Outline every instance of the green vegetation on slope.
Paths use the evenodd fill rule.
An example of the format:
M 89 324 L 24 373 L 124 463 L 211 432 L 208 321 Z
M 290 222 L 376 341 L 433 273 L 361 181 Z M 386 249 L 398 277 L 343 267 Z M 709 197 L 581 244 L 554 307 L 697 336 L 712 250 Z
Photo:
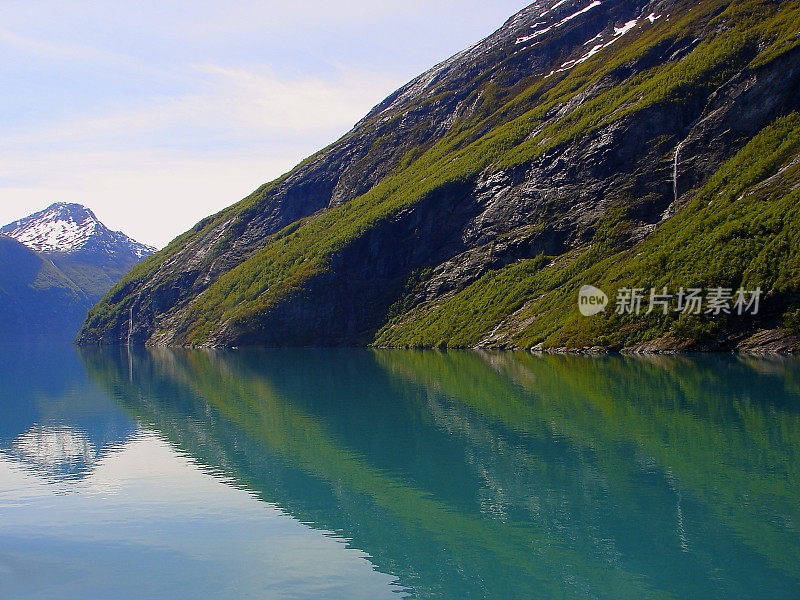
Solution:
M 595 243 L 574 261 L 559 260 L 540 270 L 541 259 L 522 262 L 492 273 L 435 307 L 424 307 L 389 324 L 377 337 L 378 346 L 438 346 L 465 347 L 474 345 L 498 327 L 510 333 L 512 343 L 527 347 L 542 344 L 546 347 L 628 346 L 665 335 L 687 340 L 700 340 L 714 333 L 726 322 L 725 318 L 712 319 L 675 313 L 621 316 L 613 312 L 613 306 L 603 314 L 588 320 L 577 312 L 577 293 L 584 284 L 598 285 L 613 300 L 620 288 L 664 289 L 725 287 L 752 290 L 760 287 L 774 297 L 787 298 L 800 293 L 800 163 L 795 159 L 800 152 L 800 116 L 796 113 L 776 121 L 749 142 L 745 148 L 718 171 L 685 209 L 663 224 L 651 237 L 632 249 L 614 253 L 608 229 L 625 224 L 621 214 L 611 212 L 598 229 Z M 502 317 L 513 313 L 513 318 L 502 324 Z
M 658 105 L 679 106 L 690 98 L 702 98 L 737 71 L 759 68 L 799 45 L 800 6 L 792 2 L 710 0 L 702 3 L 687 2 L 677 5 L 670 19 L 659 20 L 637 37 L 617 41 L 613 53 L 601 52 L 567 73 L 534 78 L 529 87 L 511 99 L 486 85 L 487 94 L 477 120 L 458 123 L 449 135 L 417 157 L 415 151 L 391 174 L 362 196 L 318 216 L 299 221 L 264 242 L 264 247 L 208 287 L 182 316 L 178 342 L 201 346 L 223 327 L 233 331 L 252 332 L 277 305 L 289 301 L 330 270 L 332 257 L 402 211 L 437 193 L 471 182 L 486 168 L 506 168 L 527 163 L 548 150 L 582 138 L 606 124 Z M 620 324 L 606 318 L 586 331 L 565 312 L 565 297 L 574 293 L 572 287 L 556 288 L 580 275 L 596 277 L 603 270 L 591 267 L 608 249 L 593 248 L 577 263 L 564 266 L 564 260 L 540 272 L 540 262 L 515 266 L 487 276 L 461 295 L 428 313 L 401 317 L 378 336 L 378 344 L 405 345 L 471 345 L 496 328 L 503 318 L 545 292 L 532 311 L 517 316 L 537 319 L 516 337 L 519 344 L 573 345 L 619 345 L 671 330 L 671 322 L 619 331 Z M 137 268 L 90 313 L 83 333 L 95 337 L 136 303 L 137 285 L 143 283 L 197 234 L 231 216 L 239 218 L 255 208 L 270 186 L 266 186 L 241 203 L 206 221 Z M 615 78 L 626 66 L 642 63 L 657 49 L 685 45 L 702 33 L 705 39 L 681 61 L 661 62 L 601 91 L 561 118 L 549 118 L 553 111 L 607 77 Z M 696 210 L 682 218 L 682 227 L 664 228 L 659 239 L 664 243 L 667 231 L 678 232 L 697 219 L 696 235 L 709 233 Z M 740 262 L 755 251 L 745 243 L 728 243 L 726 258 Z M 707 323 L 688 322 L 674 333 L 690 337 L 713 332 Z M 760 182 L 758 170 L 746 162 L 743 175 L 752 184 Z M 763 238 L 779 244 L 774 228 L 765 230 Z M 464 311 L 476 317 L 464 329 Z M 629 255 L 606 260 L 603 265 L 615 264 Z M 673 258 L 660 258 L 662 271 Z M 736 187 L 718 182 L 719 191 Z M 787 274 L 784 288 L 794 286 Z M 754 271 L 748 282 L 760 281 Z M 767 255 L 758 260 L 766 268 Z M 556 334 L 566 324 L 567 330 Z

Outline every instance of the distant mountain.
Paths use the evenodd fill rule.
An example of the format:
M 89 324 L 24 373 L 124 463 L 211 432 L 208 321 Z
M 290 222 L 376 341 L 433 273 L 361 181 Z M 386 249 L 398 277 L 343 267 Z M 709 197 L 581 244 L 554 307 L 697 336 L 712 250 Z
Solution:
M 149 344 L 205 346 L 373 344 L 383 346 L 540 348 L 717 349 L 797 349 L 800 321 L 800 2 L 795 0 L 539 0 L 512 17 L 494 34 L 424 73 L 380 103 L 345 136 L 238 203 L 198 224 L 113 290 L 90 314 L 80 337 L 85 344 L 131 340 Z M 729 295 L 715 310 L 680 310 L 682 288 Z M 589 284 L 603 290 L 611 305 L 589 319 L 578 310 L 578 292 Z M 762 289 L 758 315 L 735 315 L 730 296 L 740 289 L 750 302 Z M 643 311 L 613 310 L 626 291 L 636 290 Z M 648 312 L 649 292 L 667 287 L 674 298 Z
M 35 251 L 43 254 L 56 253 L 62 254 L 84 250 L 95 252 L 103 252 L 113 256 L 128 256 L 139 260 L 153 253 L 155 249 L 135 241 L 121 232 L 112 231 L 100 222 L 91 210 L 81 205 L 73 203 L 56 203 L 43 210 L 3 227 L 0 232 L 16 239 Z
M 139 243 L 120 232 L 111 231 L 88 209 L 78 204 L 56 203 L 44 210 L 0 228 L 0 340 L 35 339 L 73 339 L 88 309 L 98 300 L 141 259 L 153 253 L 155 249 Z
M 0 232 L 17 240 L 32 250 L 49 259 L 92 297 L 101 297 L 141 259 L 154 253 L 156 249 L 137 242 L 121 232 L 111 230 L 98 220 L 92 211 L 78 204 L 70 203 L 56 203 L 43 210 L 1 228 Z

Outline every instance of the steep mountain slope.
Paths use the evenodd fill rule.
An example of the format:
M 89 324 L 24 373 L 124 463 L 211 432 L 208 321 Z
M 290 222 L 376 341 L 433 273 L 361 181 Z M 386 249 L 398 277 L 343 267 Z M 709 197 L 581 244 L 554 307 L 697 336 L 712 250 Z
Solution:
M 90 300 L 82 290 L 48 260 L 37 254 L 21 243 L 5 235 L 0 235 L 0 340 L 4 341 L 42 337 L 71 339 L 83 320 Z
M 796 323 L 800 268 L 796 212 L 800 151 L 800 4 L 790 1 L 562 0 L 536 3 L 517 14 L 492 36 L 427 72 L 385 100 L 342 139 L 232 207 L 204 221 L 131 272 L 90 314 L 80 337 L 84 343 L 138 342 L 205 346 L 256 344 L 377 344 L 398 346 L 615 347 L 687 348 L 777 345 L 788 348 L 797 342 L 782 326 Z M 577 312 L 577 290 L 589 283 L 601 286 L 613 299 L 622 287 L 762 287 L 765 293 L 759 316 L 737 319 L 727 315 L 616 315 L 610 310 L 589 320 Z
M 2 288 L 0 302 L 0 332 L 4 341 L 34 338 L 73 339 L 90 308 L 142 258 L 153 253 L 155 249 L 138 243 L 119 232 L 113 232 L 103 225 L 90 210 L 76 204 L 56 203 L 44 210 L 0 228 L 0 284 Z

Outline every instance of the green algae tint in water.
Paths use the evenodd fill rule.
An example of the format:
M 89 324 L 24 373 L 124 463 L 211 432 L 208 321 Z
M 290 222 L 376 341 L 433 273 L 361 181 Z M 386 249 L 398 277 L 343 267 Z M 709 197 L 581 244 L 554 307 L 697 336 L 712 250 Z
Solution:
M 0 450 L 0 598 L 420 598 L 797 599 L 800 595 L 800 365 L 795 360 L 734 357 L 622 358 L 540 357 L 522 354 L 345 350 L 290 350 L 221 352 L 8 348 L 2 351 Z

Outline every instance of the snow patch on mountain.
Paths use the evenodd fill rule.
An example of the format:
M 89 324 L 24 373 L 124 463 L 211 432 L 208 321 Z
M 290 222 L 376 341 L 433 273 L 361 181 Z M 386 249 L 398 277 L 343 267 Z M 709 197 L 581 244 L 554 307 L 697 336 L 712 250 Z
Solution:
M 34 251 L 43 254 L 68 253 L 83 249 L 90 244 L 108 252 L 129 251 L 139 259 L 154 253 L 156 249 L 135 241 L 121 232 L 112 231 L 99 221 L 92 211 L 78 204 L 68 203 L 55 203 L 44 210 L 14 222 L 0 229 L 0 233 L 12 237 Z
M 518 37 L 516 41 L 516 44 L 524 43 L 547 33 L 564 25 L 580 15 L 585 13 L 590 10 L 601 5 L 600 0 L 595 0 L 587 6 L 571 14 L 557 22 L 544 28 L 538 29 L 529 35 Z M 550 10 L 554 10 L 564 2 L 560 2 Z M 531 27 L 535 27 L 545 23 L 538 23 Z M 542 16 L 546 15 L 550 11 L 546 11 Z
M 632 29 L 637 25 L 637 19 L 634 19 L 624 24 L 622 27 L 614 27 L 614 37 L 616 38 L 620 36 L 624 35 Z
M 599 52 L 613 44 L 628 33 L 636 28 L 640 20 L 645 19 L 652 24 L 663 15 L 652 13 L 651 12 L 648 16 L 636 18 L 626 22 L 621 26 L 612 26 L 613 34 L 605 31 L 598 34 L 591 39 L 584 43 L 584 47 L 593 44 L 590 50 L 578 58 L 568 60 L 561 64 L 559 68 L 553 70 L 544 77 L 549 77 L 557 73 L 565 72 L 586 61 Z M 517 39 L 518 44 L 534 36 Z M 600 2 L 595 2 L 581 12 L 584 12 Z M 608 35 L 612 36 L 610 40 L 606 41 Z

